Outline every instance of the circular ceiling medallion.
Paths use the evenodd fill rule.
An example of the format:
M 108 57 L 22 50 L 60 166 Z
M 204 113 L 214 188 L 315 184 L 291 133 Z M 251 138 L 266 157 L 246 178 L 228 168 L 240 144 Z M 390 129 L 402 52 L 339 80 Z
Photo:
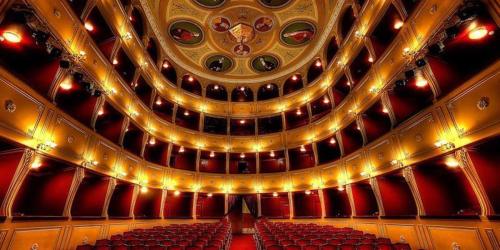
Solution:
M 231 68 L 232 68 L 233 64 L 233 62 L 229 57 L 222 55 L 215 55 L 208 57 L 205 62 L 206 67 L 209 69 L 214 72 L 222 72 L 226 71 Z
M 269 55 L 260 55 L 262 56 L 258 56 L 252 60 L 251 64 L 253 69 L 256 71 L 261 72 L 269 72 L 274 70 L 278 68 L 279 66 L 279 61 L 275 56 Z
M 286 44 L 292 46 L 298 46 L 306 44 L 311 41 L 314 36 L 316 32 L 315 26 L 309 22 L 301 21 L 297 21 L 289 24 L 281 31 L 280 35 L 280 39 Z
M 272 18 L 268 17 L 261 17 L 257 19 L 254 24 L 255 30 L 259 31 L 260 32 L 266 32 L 272 29 L 274 25 L 274 22 Z
M 290 3 L 292 1 L 290 0 L 259 0 L 260 3 L 265 6 L 271 8 L 279 8 L 284 6 Z
M 212 29 L 218 32 L 224 32 L 228 31 L 231 26 L 230 22 L 227 18 L 219 16 L 212 19 L 211 24 Z
M 222 6 L 224 4 L 226 0 L 195 0 L 193 1 L 200 5 L 204 7 L 210 8 L 214 8 Z
M 172 38 L 177 42 L 181 44 L 188 45 L 194 45 L 200 43 L 203 39 L 203 32 L 200 26 L 190 21 L 182 20 L 181 21 L 177 21 L 171 24 L 169 28 L 169 33 Z
M 246 56 L 251 52 L 251 48 L 248 45 L 244 44 L 237 44 L 233 49 L 234 54 L 236 54 L 238 56 Z

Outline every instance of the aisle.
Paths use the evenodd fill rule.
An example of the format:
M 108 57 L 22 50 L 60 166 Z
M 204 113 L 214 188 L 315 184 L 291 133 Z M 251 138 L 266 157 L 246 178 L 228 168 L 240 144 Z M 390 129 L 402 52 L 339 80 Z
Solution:
M 233 235 L 231 244 L 230 249 L 231 250 L 256 250 L 256 246 L 254 241 L 252 235 L 248 234 L 242 234 L 238 235 Z

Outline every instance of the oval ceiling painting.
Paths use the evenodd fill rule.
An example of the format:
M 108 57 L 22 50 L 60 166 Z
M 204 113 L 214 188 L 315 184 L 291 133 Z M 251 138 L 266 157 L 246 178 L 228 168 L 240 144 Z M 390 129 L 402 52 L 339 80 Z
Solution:
M 262 55 L 253 59 L 251 64 L 253 69 L 259 72 L 269 72 L 275 70 L 279 65 L 279 60 L 275 57 L 271 55 Z
M 257 31 L 262 32 L 266 32 L 272 29 L 274 24 L 273 19 L 269 17 L 259 17 L 255 22 L 254 26 Z
M 290 0 L 259 0 L 260 3 L 267 7 L 273 8 L 277 8 L 282 7 L 286 5 L 292 1 Z
M 192 22 L 188 21 L 178 21 L 171 24 L 169 29 L 169 33 L 172 38 L 179 43 L 187 45 L 192 45 L 200 43 L 203 39 L 203 33 L 200 27 L 196 24 Z
M 224 32 L 228 31 L 231 25 L 230 26 L 230 22 L 227 18 L 223 17 L 217 17 L 213 18 L 211 23 L 212 29 L 218 32 Z
M 241 56 L 245 56 L 249 54 L 251 50 L 251 49 L 248 45 L 241 43 L 237 45 L 233 48 L 233 51 L 236 55 Z
M 224 4 L 226 0 L 194 0 L 195 2 L 204 7 L 211 8 L 215 8 L 220 6 Z
M 205 62 L 206 67 L 212 71 L 217 72 L 222 72 L 226 71 L 231 68 L 233 64 L 232 60 L 228 57 L 223 55 L 215 55 L 207 58 Z
M 299 46 L 308 43 L 314 37 L 316 30 L 314 25 L 308 22 L 299 21 L 291 23 L 285 27 L 282 31 L 280 35 L 281 39 L 285 44 L 293 46 Z

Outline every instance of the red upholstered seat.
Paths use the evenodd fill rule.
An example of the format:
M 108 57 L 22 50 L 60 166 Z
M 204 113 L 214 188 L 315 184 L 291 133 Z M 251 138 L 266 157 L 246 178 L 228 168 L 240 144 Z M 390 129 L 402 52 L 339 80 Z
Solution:
M 76 250 L 93 250 L 93 246 L 88 244 L 87 245 L 83 245 L 77 246 Z
M 189 246 L 184 249 L 186 250 L 202 250 L 203 248 L 199 246 Z
M 303 247 L 302 250 L 319 250 L 319 246 L 317 245 L 307 245 Z
M 109 246 L 95 246 L 95 248 L 93 249 L 98 250 L 109 250 L 113 249 Z
M 387 244 L 381 243 L 383 244 L 377 244 L 375 248 L 377 250 L 392 250 L 392 246 L 391 244 Z
M 291 240 L 285 239 L 287 240 L 283 240 L 279 241 L 279 243 L 281 246 L 285 246 L 292 245 L 295 243 Z
M 339 246 L 334 245 L 326 244 L 328 245 L 324 245 L 320 247 L 320 250 L 337 250 L 337 247 Z
M 264 248 L 267 250 L 283 250 L 283 247 L 282 247 L 278 245 L 272 245 Z
M 220 250 L 221 247 L 212 245 L 211 245 L 204 247 L 203 250 Z
M 302 239 L 297 241 L 296 240 L 296 244 L 303 247 L 304 246 L 309 244 L 309 240 Z
M 168 249 L 169 250 L 184 250 L 184 247 L 183 247 L 179 245 L 171 245 L 173 246 L 168 246 L 167 250 Z
M 339 249 L 340 250 L 355 250 L 356 248 L 354 245 L 350 244 L 342 244 Z
M 411 250 L 411 248 L 409 244 L 405 243 L 394 243 L 393 245 L 393 249 L 396 250 Z
M 375 249 L 373 244 L 361 244 L 357 246 L 357 250 L 371 250 Z
M 115 250 L 127 250 L 129 249 L 128 246 L 124 245 L 119 245 L 121 246 L 114 246 L 110 249 Z

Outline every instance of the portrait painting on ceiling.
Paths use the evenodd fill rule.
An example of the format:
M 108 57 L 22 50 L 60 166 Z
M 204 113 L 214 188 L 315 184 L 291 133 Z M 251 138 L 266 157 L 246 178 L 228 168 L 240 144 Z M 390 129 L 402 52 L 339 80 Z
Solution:
M 259 0 L 261 4 L 262 4 L 267 7 L 273 8 L 277 8 L 282 7 L 286 5 L 292 1 L 290 0 Z
M 206 67 L 210 70 L 214 72 L 222 72 L 226 71 L 231 68 L 233 64 L 232 60 L 228 57 L 223 55 L 215 55 L 207 58 L 205 62 Z
M 257 31 L 262 32 L 266 32 L 272 29 L 272 28 L 274 24 L 273 19 L 269 17 L 259 17 L 255 22 L 254 26 Z
M 171 24 L 169 30 L 169 34 L 176 42 L 187 45 L 192 45 L 200 43 L 203 39 L 203 33 L 200 27 L 196 24 L 192 22 L 188 21 L 178 21 Z
M 202 6 L 209 8 L 215 8 L 220 6 L 224 4 L 226 0 L 193 0 L 197 3 Z
M 262 55 L 257 57 L 252 60 L 252 68 L 257 71 L 260 72 L 269 72 L 275 70 L 279 65 L 279 60 L 275 57 L 271 55 Z
M 239 56 L 245 56 L 249 54 L 251 49 L 248 45 L 242 43 L 237 45 L 236 45 L 233 50 L 234 53 Z
M 212 19 L 212 29 L 213 29 L 218 32 L 224 32 L 228 31 L 231 25 L 230 26 L 230 22 L 227 18 L 223 17 L 216 17 Z
M 292 46 L 299 46 L 307 43 L 312 40 L 314 36 L 316 31 L 315 26 L 310 23 L 306 22 L 298 21 L 300 22 L 294 22 L 286 26 L 282 31 L 280 36 L 282 41 L 286 44 Z

